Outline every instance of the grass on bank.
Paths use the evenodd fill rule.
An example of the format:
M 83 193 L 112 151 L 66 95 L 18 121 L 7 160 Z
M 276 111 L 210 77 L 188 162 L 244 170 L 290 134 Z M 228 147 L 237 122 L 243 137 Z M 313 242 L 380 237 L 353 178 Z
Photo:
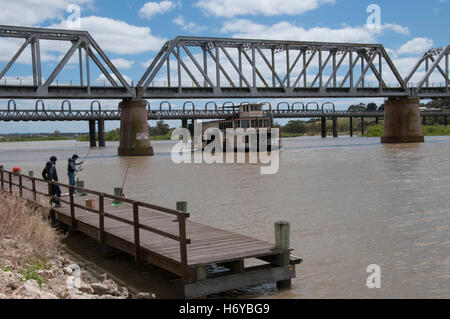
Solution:
M 39 141 L 47 141 L 66 140 L 71 140 L 74 138 L 60 136 L 62 137 L 49 136 L 41 137 L 34 137 L 14 136 L 10 136 L 12 137 L 7 136 L 4 136 L 0 137 L 0 142 L 20 142 Z
M 422 126 L 424 136 L 437 136 L 450 135 L 450 127 L 445 126 L 441 125 L 426 125 Z M 383 126 L 381 125 L 374 125 L 367 128 L 364 136 L 367 137 L 381 137 L 383 133 Z
M 24 200 L 5 192 L 0 191 L 0 232 L 0 266 L 3 270 L 7 267 L 3 263 L 2 259 L 7 257 L 3 256 L 8 252 L 3 249 L 9 245 L 14 245 L 20 248 L 20 255 L 14 256 L 8 256 L 8 259 L 13 258 L 19 265 L 23 265 L 22 271 L 24 278 L 35 279 L 42 283 L 42 278 L 38 277 L 37 271 L 41 269 L 48 269 L 47 260 L 57 252 L 61 246 L 61 236 L 51 225 L 49 219 L 49 209 L 42 206 L 33 205 Z

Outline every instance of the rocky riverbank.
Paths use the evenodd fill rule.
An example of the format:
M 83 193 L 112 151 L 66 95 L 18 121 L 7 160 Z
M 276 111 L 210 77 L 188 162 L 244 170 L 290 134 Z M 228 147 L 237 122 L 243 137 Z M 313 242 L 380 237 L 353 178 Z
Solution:
M 132 298 L 147 299 L 154 298 L 154 294 L 140 293 L 134 296 L 130 294 L 126 287 L 119 286 L 105 274 L 94 274 L 79 265 L 67 255 L 62 252 L 62 235 L 52 228 L 48 220 L 48 208 L 32 206 L 17 198 L 6 193 L 0 193 L 0 246 L 0 299 L 121 299 Z

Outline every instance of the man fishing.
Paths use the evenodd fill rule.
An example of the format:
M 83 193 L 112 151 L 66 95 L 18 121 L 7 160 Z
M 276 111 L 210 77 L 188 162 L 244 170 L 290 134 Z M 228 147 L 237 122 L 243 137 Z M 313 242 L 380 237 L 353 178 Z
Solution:
M 42 172 L 42 175 L 45 180 L 58 182 L 58 178 L 56 168 L 56 163 L 57 159 L 55 156 L 51 156 L 49 161 L 47 162 L 45 167 Z M 51 187 L 52 195 L 54 196 L 61 197 L 61 190 L 59 186 L 57 185 L 52 184 Z M 61 205 L 60 201 L 54 198 L 53 197 L 52 202 L 55 203 L 55 207 L 60 207 Z
M 67 172 L 69 180 L 69 185 L 76 187 L 75 178 L 75 173 L 82 170 L 82 167 L 78 168 L 76 167 L 84 163 L 84 160 L 78 163 L 75 161 L 80 158 L 79 157 L 77 154 L 75 154 L 71 157 L 73 158 L 68 159 L 68 165 Z M 74 192 L 74 196 L 77 196 L 77 193 L 75 189 Z

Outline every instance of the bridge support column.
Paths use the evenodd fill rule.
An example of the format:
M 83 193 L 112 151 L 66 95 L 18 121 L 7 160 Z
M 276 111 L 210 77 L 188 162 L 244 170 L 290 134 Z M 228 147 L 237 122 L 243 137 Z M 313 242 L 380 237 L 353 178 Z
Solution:
M 104 124 L 104 120 L 98 120 L 98 135 L 99 147 L 105 147 L 105 133 Z
M 332 120 L 332 127 L 333 137 L 336 138 L 338 137 L 338 127 L 337 122 L 338 124 L 337 117 L 333 117 Z
M 422 118 L 422 125 L 426 125 L 426 118 L 424 115 Z
M 378 126 L 379 122 L 379 117 L 375 117 L 375 122 Z
M 188 120 L 186 119 L 182 119 L 182 128 L 188 128 Z
M 326 117 L 321 117 L 321 134 L 322 138 L 326 138 L 327 134 L 326 121 Z
M 90 143 L 90 147 L 96 147 L 96 133 L 95 120 L 89 120 L 89 131 Z
M 353 118 L 351 117 L 349 117 L 349 129 L 350 137 L 353 137 Z
M 118 104 L 121 111 L 120 140 L 118 151 L 118 156 L 136 156 L 153 155 L 153 148 L 150 143 L 149 129 L 146 110 L 147 102 L 146 100 L 124 100 Z
M 381 139 L 381 143 L 397 143 L 420 142 L 424 142 L 424 138 L 421 124 L 419 106 L 420 98 L 389 98 L 385 104 L 384 129 L 384 133 Z
M 445 116 L 444 117 L 444 125 L 447 126 L 448 124 L 448 119 L 447 115 Z
M 365 132 L 365 128 L 364 117 L 361 117 L 361 136 L 364 136 Z

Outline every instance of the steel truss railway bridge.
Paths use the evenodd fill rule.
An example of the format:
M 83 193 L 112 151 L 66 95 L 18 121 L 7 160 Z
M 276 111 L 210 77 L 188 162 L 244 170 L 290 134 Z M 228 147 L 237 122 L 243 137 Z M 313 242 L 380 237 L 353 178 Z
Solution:
M 449 63 L 450 45 L 426 51 L 412 67 L 406 77 L 402 77 L 384 48 L 381 44 L 337 43 L 192 37 L 178 37 L 165 43 L 137 83 L 128 83 L 94 39 L 85 31 L 63 30 L 9 26 L 0 26 L 0 37 L 23 41 L 14 55 L 0 71 L 0 99 L 91 99 L 120 99 L 120 111 L 68 111 L 52 112 L 50 117 L 39 110 L 32 112 L 24 110 L 0 111 L 0 120 L 51 120 L 57 117 L 83 120 L 93 116 L 99 116 L 96 120 L 105 120 L 108 116 L 121 119 L 121 140 L 118 155 L 139 155 L 152 154 L 149 138 L 136 140 L 136 133 L 148 134 L 147 119 L 154 117 L 171 119 L 220 118 L 226 115 L 226 111 L 193 109 L 187 110 L 147 110 L 147 99 L 181 100 L 200 99 L 250 99 L 353 98 L 389 98 L 385 104 L 385 131 L 381 142 L 423 142 L 420 122 L 419 101 L 423 99 L 449 98 Z M 6 75 L 13 65 L 18 62 L 19 57 L 27 59 L 32 68 L 32 82 L 27 84 L 8 82 Z M 67 45 L 67 51 L 56 66 L 44 78 L 42 43 L 60 47 Z M 328 112 L 290 109 L 285 112 L 278 110 L 270 109 L 273 117 L 338 117 L 340 112 Z M 69 62 L 79 70 L 79 81 L 63 84 L 57 79 Z M 101 87 L 92 80 L 94 66 L 107 81 Z M 31 53 L 28 57 L 24 52 L 28 47 Z

